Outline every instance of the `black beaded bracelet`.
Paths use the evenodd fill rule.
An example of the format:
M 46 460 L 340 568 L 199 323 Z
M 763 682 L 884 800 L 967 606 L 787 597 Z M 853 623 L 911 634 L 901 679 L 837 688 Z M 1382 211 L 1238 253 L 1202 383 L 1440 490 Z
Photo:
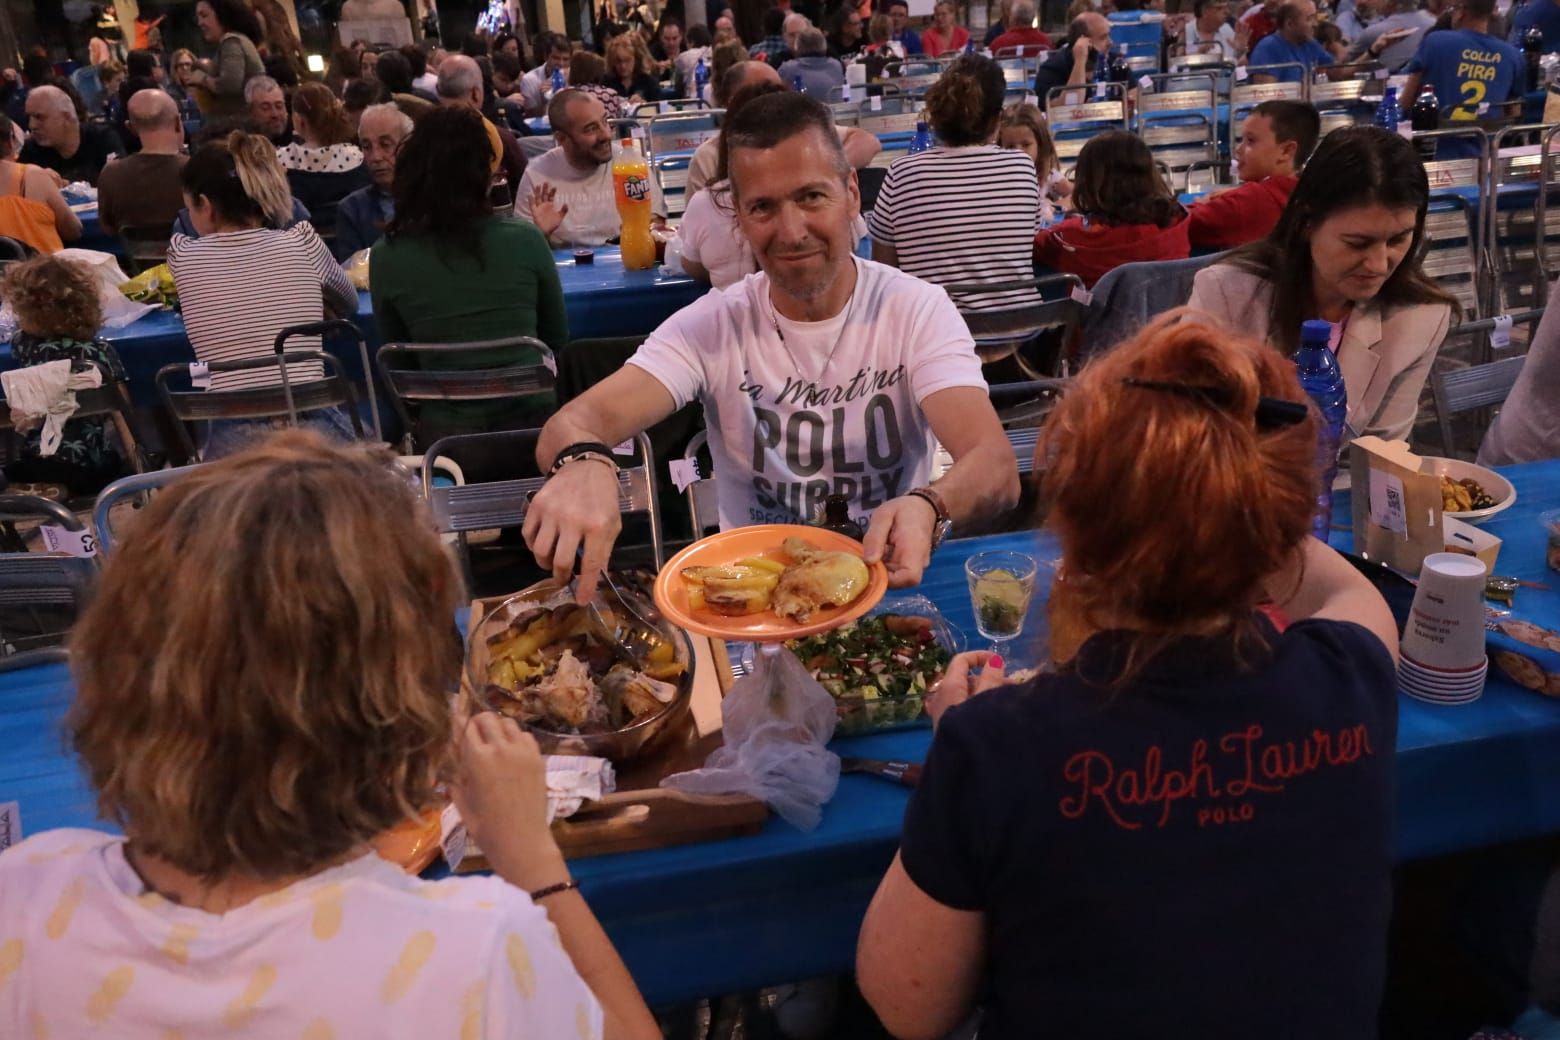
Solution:
M 577 442 L 563 448 L 557 453 L 548 473 L 549 477 L 557 473 L 562 466 L 577 456 L 589 454 L 602 456 L 609 460 L 613 460 L 613 451 L 611 447 L 603 443 L 597 442 Z
M 529 894 L 533 904 L 547 897 L 571 890 L 579 888 L 579 883 L 573 879 L 539 889 Z

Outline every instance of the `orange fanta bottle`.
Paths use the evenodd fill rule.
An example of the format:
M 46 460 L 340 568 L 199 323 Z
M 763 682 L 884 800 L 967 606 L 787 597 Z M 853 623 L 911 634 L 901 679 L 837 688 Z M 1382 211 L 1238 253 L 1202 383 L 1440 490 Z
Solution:
M 652 220 L 652 204 L 649 166 L 637 140 L 627 135 L 621 140 L 612 167 L 616 205 L 621 221 L 620 245 L 624 268 L 628 270 L 646 270 L 656 265 L 656 247 L 650 231 Z

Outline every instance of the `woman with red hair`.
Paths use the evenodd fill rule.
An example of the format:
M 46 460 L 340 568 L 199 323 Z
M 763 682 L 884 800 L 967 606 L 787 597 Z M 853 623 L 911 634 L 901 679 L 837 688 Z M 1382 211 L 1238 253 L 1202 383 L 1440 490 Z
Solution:
M 857 968 L 862 991 L 896 1038 L 941 1037 L 980 1011 L 980 1040 L 1047 1035 L 1135 1038 L 1375 1037 L 1391 892 L 1396 627 L 1384 600 L 1348 562 L 1308 535 L 1315 479 L 1315 428 L 1292 365 L 1275 351 L 1175 315 L 1086 367 L 1049 420 L 1037 453 L 1063 560 L 1050 602 L 1055 670 L 1023 685 L 1000 685 L 1000 663 L 969 674 L 985 654 L 961 655 L 934 697 L 935 740 L 906 816 L 902 843 L 862 925 Z M 1258 606 L 1271 602 L 1290 623 L 1280 630 Z

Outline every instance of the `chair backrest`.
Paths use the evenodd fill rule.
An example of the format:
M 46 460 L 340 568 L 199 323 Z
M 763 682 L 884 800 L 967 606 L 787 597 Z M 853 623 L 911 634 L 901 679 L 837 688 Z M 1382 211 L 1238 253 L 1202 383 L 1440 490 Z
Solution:
M 124 225 L 119 230 L 119 237 L 122 245 L 130 274 L 134 275 L 165 262 L 171 235 L 171 225 Z
M 707 434 L 701 430 L 690 441 L 683 455 L 684 463 L 692 463 L 698 476 L 688 484 L 684 492 L 689 510 L 694 536 L 696 540 L 719 529 L 719 521 L 717 485 L 710 465 L 704 462 L 702 456 L 708 456 Z
M 93 507 L 93 528 L 97 536 L 98 556 L 102 558 L 111 554 L 116 540 L 113 519 L 116 507 L 133 499 L 142 499 L 152 491 L 164 488 L 195 469 L 196 464 L 132 475 L 111 483 L 100 492 Z
M 1273 100 L 1288 100 L 1301 101 L 1306 99 L 1305 66 L 1296 63 L 1277 65 L 1236 68 L 1230 90 L 1229 113 L 1230 124 L 1228 140 L 1233 143 L 1239 139 L 1242 125 L 1250 111 L 1263 102 Z M 1260 83 L 1252 82 L 1250 73 L 1277 75 L 1285 70 L 1298 70 L 1300 78 L 1296 80 Z
M 123 458 L 136 473 L 146 469 L 146 456 L 137 429 L 138 421 L 126 381 L 112 379 L 104 366 L 98 365 L 104 376 L 104 381 L 100 386 L 73 391 L 76 403 L 75 418 L 107 417 L 111 420 L 123 451 Z M 0 398 L 0 430 L 14 430 L 8 403 Z
M 0 653 L 6 654 L 62 644 L 73 622 L 89 600 L 96 584 L 98 569 L 94 559 L 59 553 L 0 553 Z
M 1095 285 L 1083 323 L 1082 345 L 1085 358 L 1104 352 L 1136 332 L 1156 316 L 1186 303 L 1190 296 L 1196 273 L 1225 256 L 1220 253 L 1174 261 L 1152 261 L 1124 264 L 1106 273 Z
M 6 263 L 24 260 L 35 254 L 36 250 L 19 240 L 6 236 L 0 236 L 0 263 Z
M 295 426 L 299 412 L 338 406 L 347 412 L 358 438 L 364 434 L 356 405 L 357 395 L 339 360 L 324 351 L 299 351 L 284 352 L 276 356 L 207 364 L 211 374 L 229 373 L 274 368 L 282 370 L 285 382 L 265 387 L 235 390 L 175 390 L 169 385 L 174 378 L 190 379 L 192 365 L 172 364 L 160 367 L 155 378 L 158 393 L 165 407 L 179 422 L 174 424 L 187 457 L 196 457 L 197 447 L 185 424 L 204 421 L 273 418 L 285 418 Z M 292 383 L 288 366 L 316 362 L 324 366 L 326 376 Z
M 644 102 L 634 106 L 630 113 L 631 118 L 642 121 L 661 115 L 689 114 L 700 111 L 711 111 L 710 107 L 700 97 L 692 98 L 671 98 L 656 102 Z
M 1477 215 L 1466 199 L 1458 194 L 1432 194 L 1425 221 L 1424 236 L 1424 252 L 1420 263 L 1424 273 L 1457 298 L 1465 317 L 1478 317 L 1481 309 L 1478 252 L 1476 235 Z
M 1030 366 L 1018 349 L 1054 329 L 1068 332 L 1080 326 L 1084 309 L 1075 297 L 1083 288 L 1082 279 L 1072 274 L 1054 274 L 1036 278 L 1005 282 L 950 283 L 942 286 L 959 308 L 974 341 L 978 355 L 985 364 L 1014 355 L 1027 372 Z M 1024 292 L 1028 299 L 1016 305 L 987 309 L 970 309 L 960 303 L 972 296 L 1010 293 Z M 1033 376 L 1052 376 L 1054 371 L 1029 372 Z M 1059 350 L 1053 360 L 1059 363 L 1063 355 Z
M 1051 87 L 1044 100 L 1046 117 L 1051 130 L 1058 157 L 1065 161 L 1075 160 L 1089 138 L 1101 131 L 1111 129 L 1130 129 L 1125 85 L 1118 83 L 1097 83 L 1078 86 Z
M 1150 148 L 1156 159 L 1172 170 L 1183 170 L 1195 163 L 1214 161 L 1218 156 L 1218 94 L 1215 76 L 1210 73 L 1184 73 L 1161 74 L 1151 77 L 1152 92 L 1140 92 L 1136 114 L 1136 128 L 1139 135 Z
M 1034 452 L 1042 429 L 1036 425 L 1026 427 L 1005 428 L 1004 432 L 1014 453 L 1018 473 L 1023 476 L 1034 472 Z M 932 466 L 932 479 L 936 479 L 946 472 L 953 464 L 954 460 L 950 452 L 938 443 L 934 456 Z
M 697 111 L 677 112 L 653 115 L 649 118 L 648 145 L 650 156 L 662 156 L 678 153 L 691 153 L 708 140 L 714 139 L 719 134 L 719 119 L 725 110 L 704 108 L 701 103 Z
M 1499 404 L 1505 400 L 1517 380 L 1525 361 L 1524 355 L 1450 371 L 1435 373 L 1432 378 L 1432 390 L 1444 451 L 1455 458 L 1456 449 L 1452 418 L 1459 413 Z
M 532 494 L 541 489 L 547 477 L 540 475 L 490 481 L 476 481 L 468 466 L 465 485 L 437 487 L 433 478 L 438 459 L 453 456 L 458 463 L 462 449 L 486 453 L 505 453 L 516 459 L 533 459 L 540 429 L 454 435 L 439 439 L 423 455 L 423 490 L 440 533 L 464 534 L 470 531 L 522 526 Z M 665 562 L 660 520 L 653 448 L 643 432 L 613 451 L 619 462 L 619 509 L 624 514 L 645 514 L 648 518 L 653 556 L 658 567 Z M 469 576 L 469 562 L 462 542 L 462 555 Z
M 863 130 L 877 135 L 914 132 L 918 123 L 923 117 L 920 112 L 918 102 L 912 98 L 896 94 L 892 96 L 871 97 L 858 105 L 856 125 Z
M 417 409 L 408 405 L 431 401 L 491 401 L 555 392 L 558 361 L 546 344 L 534 337 L 516 336 L 492 340 L 438 344 L 416 343 L 387 343 L 379 349 L 375 364 L 404 427 L 415 435 L 418 423 Z M 536 354 L 536 362 L 502 364 L 494 355 L 501 351 L 513 354 L 525 350 Z

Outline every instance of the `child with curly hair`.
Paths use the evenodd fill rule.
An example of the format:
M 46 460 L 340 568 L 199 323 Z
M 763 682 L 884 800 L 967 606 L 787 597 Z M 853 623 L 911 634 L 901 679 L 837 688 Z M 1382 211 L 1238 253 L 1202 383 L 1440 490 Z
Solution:
M 94 365 L 102 370 L 104 382 L 124 380 L 123 368 L 112 346 L 97 336 L 103 317 L 95 285 L 87 271 L 75 262 L 51 256 L 41 256 L 10 266 L 0 284 L 0 295 L 15 313 L 19 329 L 12 337 L 11 348 L 17 366 L 23 368 L 66 359 L 78 371 Z M 65 425 L 62 440 L 54 456 L 40 455 L 40 430 L 25 435 L 20 456 L 5 466 L 5 476 L 14 483 L 63 484 L 72 495 L 92 495 L 123 472 L 123 464 L 106 419 L 95 417 L 69 420 Z

